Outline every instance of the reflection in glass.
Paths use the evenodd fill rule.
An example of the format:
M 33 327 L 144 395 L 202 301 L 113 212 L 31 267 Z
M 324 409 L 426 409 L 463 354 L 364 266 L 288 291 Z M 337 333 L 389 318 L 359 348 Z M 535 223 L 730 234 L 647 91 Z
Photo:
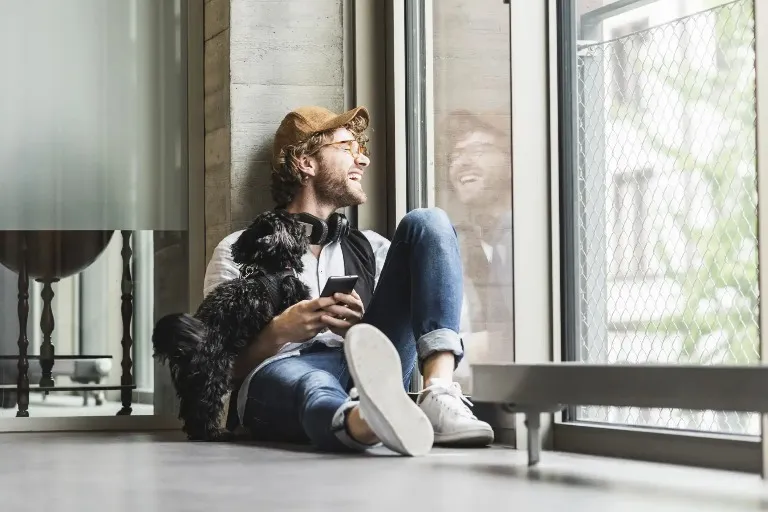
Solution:
M 509 37 L 508 6 L 493 0 L 466 2 L 458 0 L 433 2 L 434 91 L 435 189 L 436 206 L 447 211 L 455 226 L 460 240 L 465 276 L 465 295 L 461 329 L 467 356 L 455 375 L 466 393 L 471 393 L 470 364 L 487 361 L 512 361 L 512 225 L 511 204 L 512 184 L 509 127 L 510 123 Z

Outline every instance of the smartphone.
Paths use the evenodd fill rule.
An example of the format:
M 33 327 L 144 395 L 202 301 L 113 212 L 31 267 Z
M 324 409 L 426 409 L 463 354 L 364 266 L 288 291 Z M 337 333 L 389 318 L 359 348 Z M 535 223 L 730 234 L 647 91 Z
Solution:
M 351 294 L 358 279 L 358 275 L 351 275 L 347 276 L 335 276 L 329 277 L 321 294 L 321 297 L 332 297 L 335 293 Z

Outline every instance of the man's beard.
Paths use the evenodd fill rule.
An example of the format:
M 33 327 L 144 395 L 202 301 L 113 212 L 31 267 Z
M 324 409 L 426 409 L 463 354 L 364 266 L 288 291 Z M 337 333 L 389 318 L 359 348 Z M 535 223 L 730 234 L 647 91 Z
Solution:
M 318 175 L 315 182 L 315 189 L 318 199 L 323 203 L 332 205 L 336 208 L 340 208 L 359 205 L 365 202 L 367 199 L 365 192 L 360 188 L 353 188 L 346 174 L 342 175 L 336 175 L 328 171 L 322 170 Z

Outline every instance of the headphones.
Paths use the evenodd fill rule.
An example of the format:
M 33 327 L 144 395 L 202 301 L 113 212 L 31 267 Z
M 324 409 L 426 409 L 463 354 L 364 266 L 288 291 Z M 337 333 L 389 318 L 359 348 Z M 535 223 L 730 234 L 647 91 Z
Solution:
M 323 245 L 328 243 L 337 242 L 346 237 L 350 231 L 350 227 L 349 222 L 345 215 L 337 212 L 331 214 L 326 221 L 308 213 L 303 212 L 296 214 L 297 220 L 305 225 L 305 231 L 309 238 L 309 243 L 313 245 Z

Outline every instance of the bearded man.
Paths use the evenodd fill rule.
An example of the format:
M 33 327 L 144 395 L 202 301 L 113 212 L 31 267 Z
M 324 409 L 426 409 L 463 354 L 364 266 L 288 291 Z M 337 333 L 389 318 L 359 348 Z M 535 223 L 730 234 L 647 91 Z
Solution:
M 409 212 L 399 224 L 391 242 L 375 232 L 354 230 L 337 210 L 366 202 L 363 184 L 365 172 L 370 163 L 365 144 L 370 113 L 362 106 L 339 115 L 318 106 L 299 107 L 285 116 L 275 134 L 270 191 L 277 207 L 297 216 L 306 225 L 310 243 L 300 278 L 308 286 L 312 298 L 295 304 L 276 317 L 236 360 L 231 416 L 254 440 L 309 443 L 319 450 L 335 452 L 363 451 L 381 443 L 401 455 L 414 456 L 428 454 L 433 444 L 486 446 L 494 440 L 491 427 L 474 416 L 452 375 L 465 351 L 458 333 L 463 296 L 462 265 L 456 232 L 445 212 L 438 209 L 419 209 Z M 206 270 L 205 293 L 240 274 L 229 249 L 241 232 L 235 232 L 220 241 Z M 329 277 L 355 274 L 359 277 L 352 292 L 320 297 Z M 414 402 L 406 392 L 417 363 L 424 380 L 424 389 Z

